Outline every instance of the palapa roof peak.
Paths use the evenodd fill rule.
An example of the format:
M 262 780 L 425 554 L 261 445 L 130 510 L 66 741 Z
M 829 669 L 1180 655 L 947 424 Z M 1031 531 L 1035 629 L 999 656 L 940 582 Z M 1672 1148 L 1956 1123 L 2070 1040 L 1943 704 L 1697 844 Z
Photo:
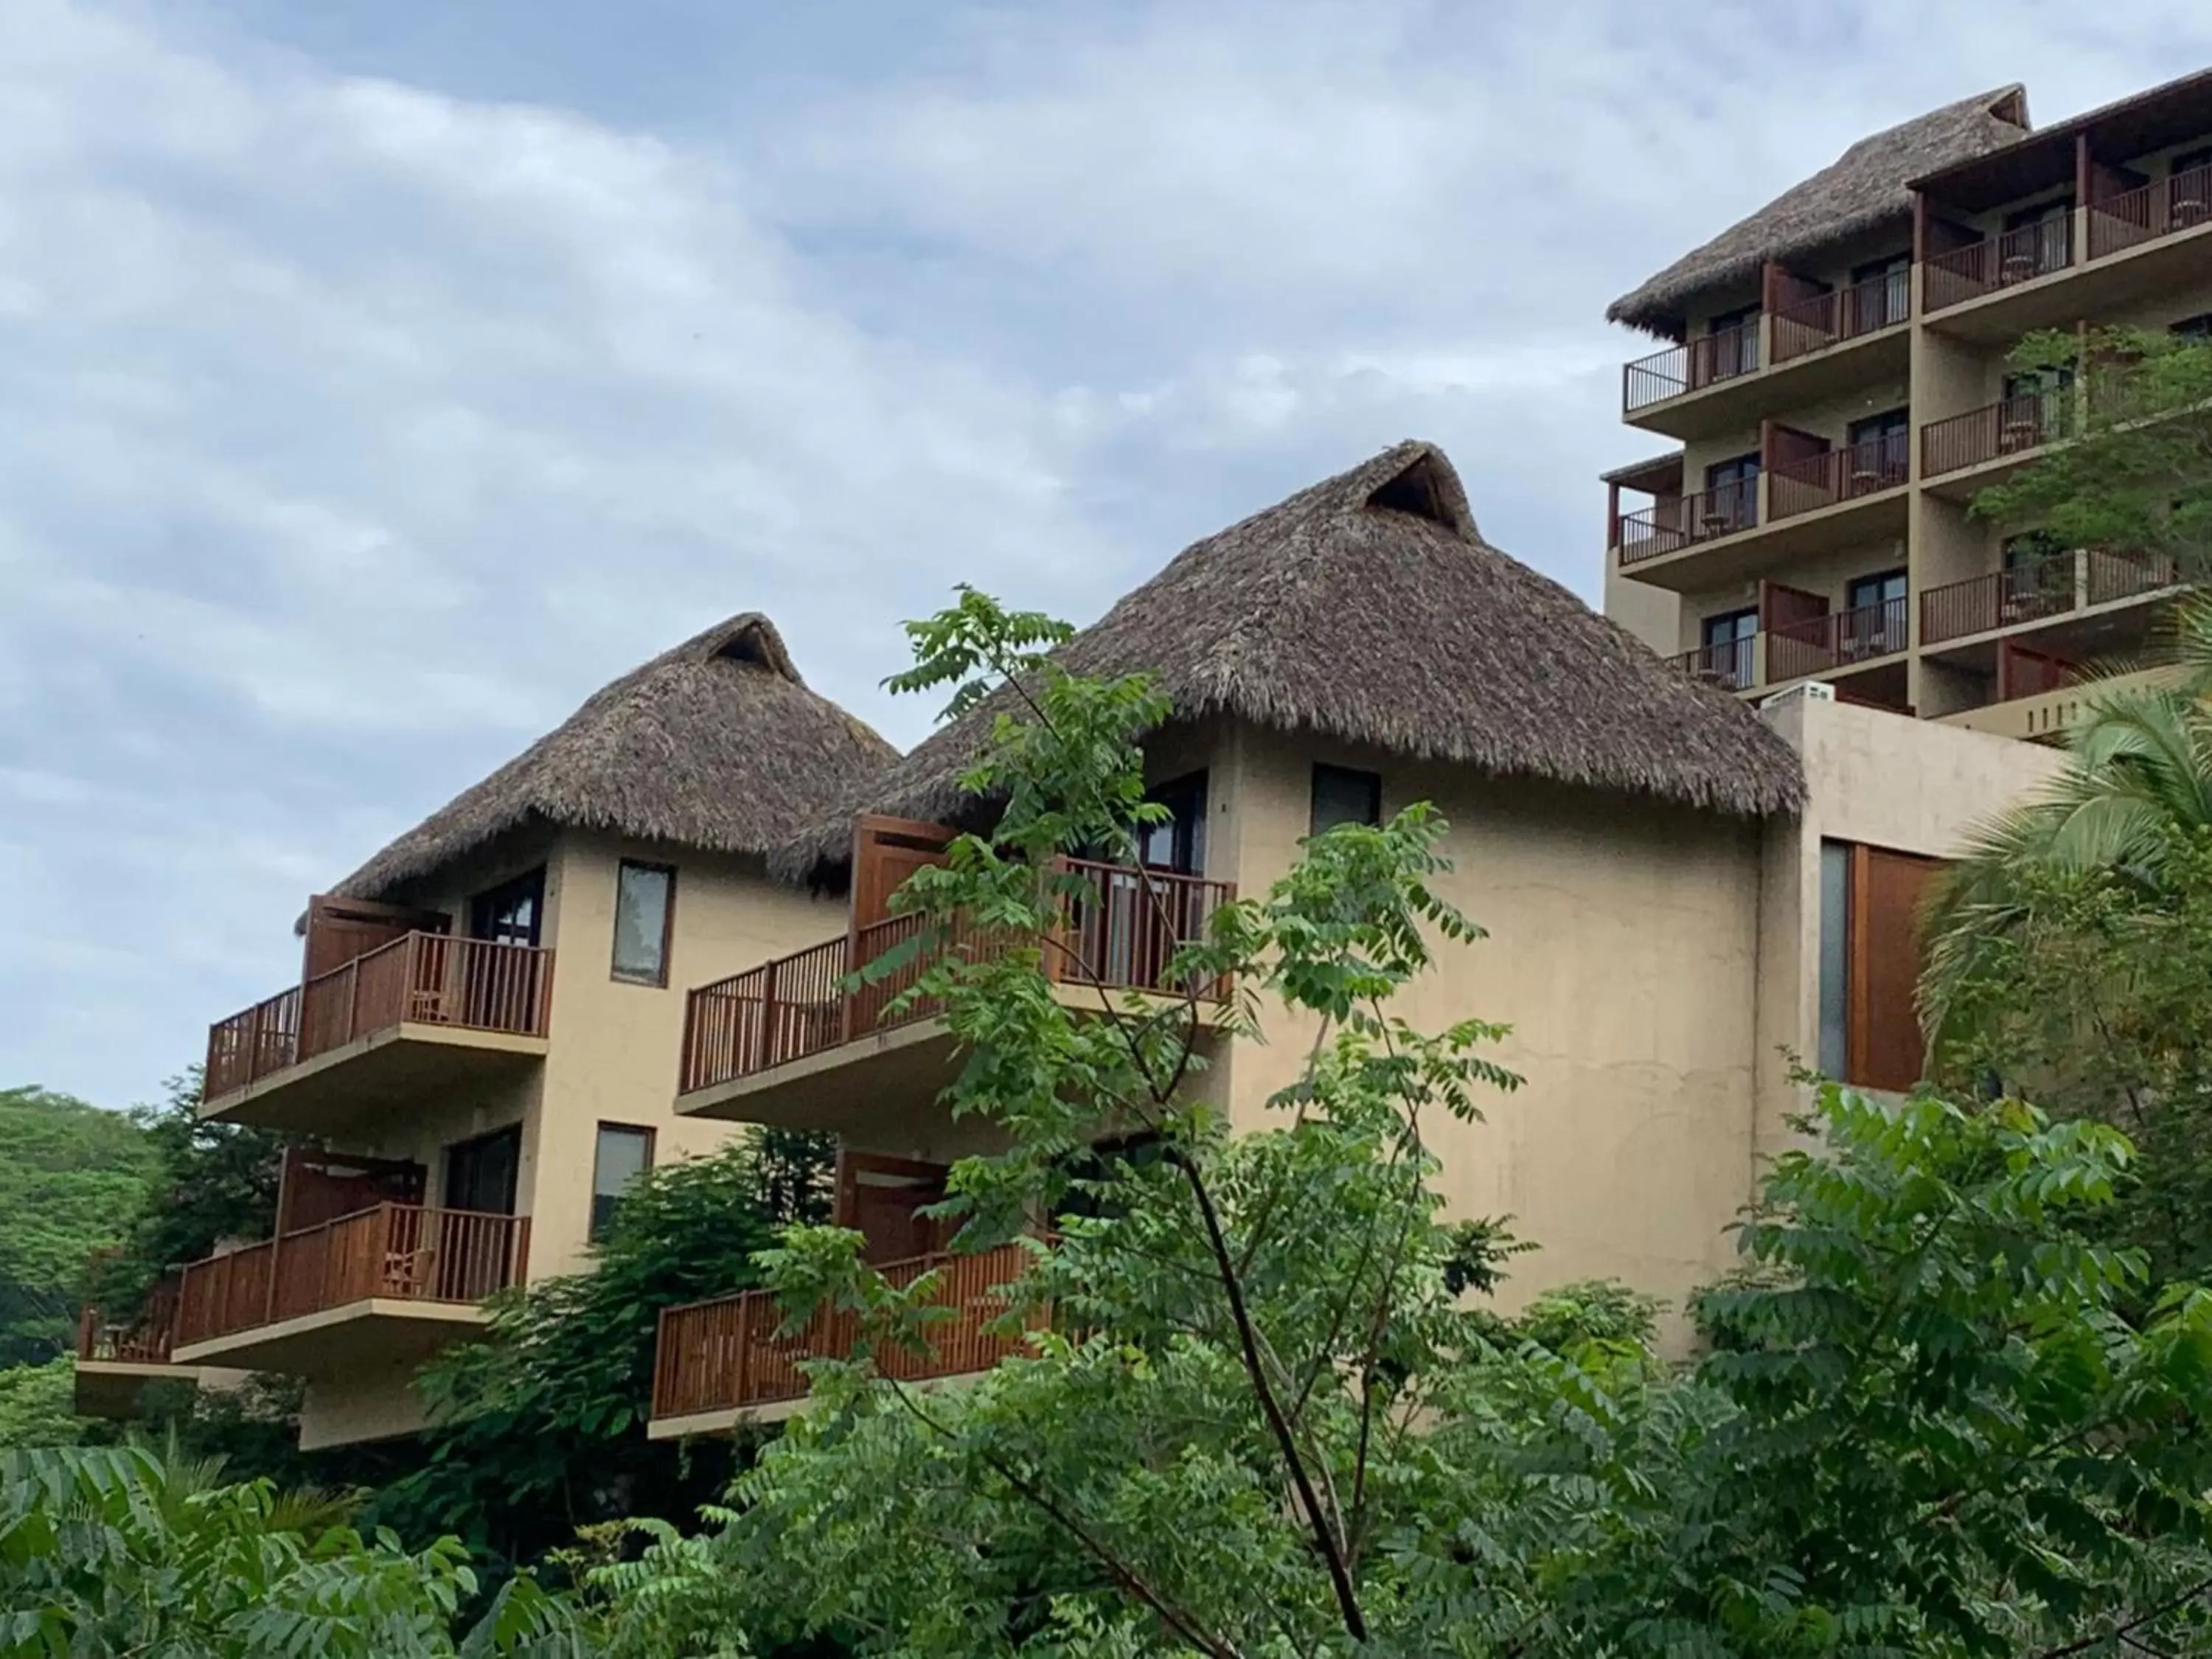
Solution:
M 333 890 L 352 898 L 379 899 L 532 820 L 721 852 L 764 854 L 896 759 L 898 752 L 867 725 L 806 687 L 771 620 L 749 611 L 707 629 L 597 691 L 562 725 L 383 849 Z
M 1680 338 L 1686 330 L 1685 309 L 1698 294 L 1754 281 L 1766 260 L 1786 261 L 1910 217 L 1912 179 L 2017 143 L 2030 132 L 2024 87 L 2015 83 L 1950 104 L 1853 143 L 1837 161 L 1678 260 L 1607 307 L 1607 319 L 1670 338 Z
M 1450 461 L 1433 445 L 1407 441 L 1191 545 L 1063 647 L 1060 661 L 1082 675 L 1152 672 L 1182 719 L 1224 716 L 1422 757 L 1750 816 L 1796 809 L 1804 793 L 1797 756 L 1748 708 L 1717 690 L 1695 685 L 1569 591 L 1483 541 Z M 1006 696 L 1003 692 L 954 721 L 771 855 L 771 871 L 793 882 L 819 879 L 848 858 L 853 811 L 939 820 L 962 815 L 961 774 L 972 763 Z

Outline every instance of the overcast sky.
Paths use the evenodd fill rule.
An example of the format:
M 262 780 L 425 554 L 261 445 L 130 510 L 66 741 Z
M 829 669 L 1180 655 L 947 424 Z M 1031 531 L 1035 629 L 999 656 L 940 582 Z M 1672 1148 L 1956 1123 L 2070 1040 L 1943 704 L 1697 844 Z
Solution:
M 1189 540 L 1406 435 L 1446 447 L 1489 538 L 1594 599 L 1603 523 L 1597 471 L 1657 447 L 1618 425 L 1618 363 L 1650 348 L 1601 320 L 1606 301 L 1878 127 L 2017 78 L 2045 122 L 2212 62 L 2212 9 L 2197 0 L 1697 3 L 1667 27 L 1648 0 L 1198 0 L 1158 4 L 520 0 L 4 0 L 0 47 L 0 1085 L 34 1081 L 124 1105 L 201 1054 L 206 1025 L 295 975 L 300 902 L 549 727 L 598 685 L 711 620 L 756 607 L 776 618 L 809 681 L 910 745 L 931 713 L 885 697 L 902 619 L 934 608 L 957 579 L 1085 621 Z

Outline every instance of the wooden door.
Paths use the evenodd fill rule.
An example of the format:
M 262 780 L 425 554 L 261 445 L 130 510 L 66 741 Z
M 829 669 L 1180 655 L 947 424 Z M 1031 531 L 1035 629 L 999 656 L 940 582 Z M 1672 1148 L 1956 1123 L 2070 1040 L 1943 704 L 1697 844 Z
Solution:
M 872 1263 L 888 1263 L 933 1253 L 945 1247 L 948 1229 L 918 1212 L 945 1197 L 945 1166 L 841 1149 L 836 1176 L 836 1219 L 839 1224 L 863 1233 L 865 1259 Z
M 294 1148 L 287 1150 L 280 1175 L 277 1231 L 280 1236 L 316 1226 L 388 1202 L 420 1205 L 424 1196 L 426 1173 L 423 1165 L 413 1162 L 361 1158 Z
M 1766 639 L 1766 681 L 1773 684 L 1833 666 L 1833 652 L 1828 648 L 1826 619 L 1831 605 L 1826 597 L 1769 580 L 1761 580 L 1759 590 L 1759 626 Z
M 1903 1092 L 1912 1088 L 1924 1074 L 1925 1045 L 1918 1015 L 1917 989 L 1925 955 L 1919 927 L 1919 908 L 1929 881 L 1943 867 L 1940 860 L 1862 845 L 1852 847 L 1847 939 L 1849 998 L 1847 1075 L 1850 1081 L 1869 1087 Z
M 411 932 L 447 933 L 450 921 L 444 912 L 365 902 L 323 895 L 310 898 L 304 947 L 302 979 L 312 980 Z
M 857 972 L 910 934 L 913 929 L 892 927 L 891 897 L 916 870 L 943 863 L 956 832 L 944 824 L 863 814 L 855 827 L 848 969 Z M 848 1003 L 848 1037 L 872 1031 L 884 1007 L 911 983 L 918 963 L 886 979 L 859 987 Z

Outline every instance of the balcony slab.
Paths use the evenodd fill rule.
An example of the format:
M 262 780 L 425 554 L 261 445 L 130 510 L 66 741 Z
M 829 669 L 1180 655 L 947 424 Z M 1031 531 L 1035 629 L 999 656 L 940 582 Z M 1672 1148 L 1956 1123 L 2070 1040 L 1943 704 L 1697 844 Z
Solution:
M 367 1369 L 417 1364 L 487 1322 L 488 1314 L 480 1304 L 378 1297 L 240 1330 L 177 1348 L 174 1359 L 180 1366 L 213 1362 L 225 1366 L 314 1377 Z
M 516 1074 L 544 1059 L 549 1038 L 453 1025 L 406 1022 L 374 1032 L 205 1102 L 199 1115 L 208 1120 L 339 1136 L 384 1119 L 389 1110 L 425 1093 L 471 1087 Z

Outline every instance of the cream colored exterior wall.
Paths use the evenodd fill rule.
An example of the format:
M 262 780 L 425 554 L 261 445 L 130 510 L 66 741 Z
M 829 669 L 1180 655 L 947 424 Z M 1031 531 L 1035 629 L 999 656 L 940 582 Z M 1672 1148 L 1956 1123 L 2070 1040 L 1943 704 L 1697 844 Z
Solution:
M 686 991 L 840 933 L 847 923 L 842 902 L 817 900 L 769 879 L 760 860 L 579 833 L 516 838 L 409 890 L 404 902 L 447 912 L 457 932 L 465 931 L 469 896 L 543 864 L 546 872 L 542 941 L 555 952 L 546 1059 L 514 1082 L 418 1100 L 371 1142 L 348 1144 L 343 1150 L 422 1164 L 433 1202 L 441 1194 L 446 1151 L 456 1143 L 520 1123 L 523 1130 L 515 1209 L 532 1218 L 527 1275 L 532 1280 L 589 1267 L 588 1231 L 597 1128 L 602 1121 L 651 1128 L 656 1164 L 709 1152 L 738 1131 L 732 1125 L 678 1116 L 673 1109 Z M 406 1368 L 310 1377 L 302 1417 L 303 1447 L 410 1433 L 422 1425 Z M 611 973 L 616 886 L 625 857 L 677 869 L 666 986 L 618 981 Z

